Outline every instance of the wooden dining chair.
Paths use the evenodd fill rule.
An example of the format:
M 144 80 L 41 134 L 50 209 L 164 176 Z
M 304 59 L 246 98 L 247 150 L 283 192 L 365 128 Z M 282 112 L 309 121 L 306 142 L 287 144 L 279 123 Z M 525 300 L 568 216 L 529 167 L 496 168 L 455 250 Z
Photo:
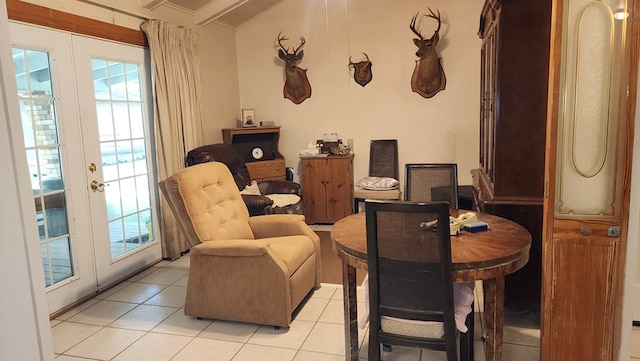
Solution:
M 371 201 L 367 200 L 365 204 L 367 241 L 369 317 L 369 339 L 368 360 L 380 361 L 380 344 L 422 348 L 445 351 L 448 361 L 458 360 L 457 343 L 457 328 L 467 332 L 460 334 L 460 344 L 461 360 L 473 360 L 473 324 L 468 324 L 473 318 L 472 296 L 469 312 L 456 315 L 454 309 L 454 286 L 452 280 L 452 268 L 449 226 L 449 202 L 420 203 Z
M 405 200 L 415 202 L 448 201 L 451 208 L 458 209 L 458 193 L 457 164 L 449 163 L 414 163 L 405 165 Z
M 358 181 L 354 187 L 354 213 L 358 213 L 359 203 L 366 199 L 389 200 L 401 200 L 402 197 L 398 182 L 399 176 L 398 143 L 396 139 L 384 139 L 380 140 L 371 140 L 370 144 L 369 165 L 368 176 Z

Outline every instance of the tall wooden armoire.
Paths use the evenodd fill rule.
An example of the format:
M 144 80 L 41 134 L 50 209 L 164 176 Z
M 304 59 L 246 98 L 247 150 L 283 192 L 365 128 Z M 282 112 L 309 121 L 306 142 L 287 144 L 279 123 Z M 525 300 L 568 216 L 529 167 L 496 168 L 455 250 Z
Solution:
M 510 219 L 524 226 L 532 234 L 532 245 L 528 265 L 505 278 L 505 306 L 514 312 L 526 312 L 540 307 L 541 277 L 541 249 L 544 179 L 545 141 L 550 33 L 551 0 L 486 0 L 481 14 L 479 35 L 482 40 L 481 69 L 480 169 L 471 171 L 483 211 Z

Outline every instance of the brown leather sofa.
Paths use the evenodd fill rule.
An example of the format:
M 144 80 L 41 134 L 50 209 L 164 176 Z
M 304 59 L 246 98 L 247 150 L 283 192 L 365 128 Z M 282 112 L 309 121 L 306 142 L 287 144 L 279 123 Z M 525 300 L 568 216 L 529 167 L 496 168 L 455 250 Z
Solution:
M 311 290 L 320 286 L 320 238 L 305 224 L 304 215 L 278 214 L 250 217 L 231 174 L 224 164 L 217 162 L 208 162 L 180 170 L 160 183 L 160 187 L 190 248 L 190 265 L 184 313 L 190 316 L 288 327 L 292 319 L 292 313 Z
M 215 161 L 223 163 L 228 167 L 240 191 L 250 184 L 252 180 L 244 160 L 240 153 L 231 144 L 211 144 L 196 148 L 188 152 L 185 162 L 187 166 Z M 242 197 L 248 209 L 251 216 L 278 213 L 305 214 L 302 205 L 302 201 L 285 207 L 273 207 L 273 201 L 265 195 L 272 194 L 292 194 L 299 195 L 301 186 L 297 183 L 289 181 L 277 181 L 271 180 L 258 183 L 260 189 L 261 195 L 247 194 L 242 194 Z

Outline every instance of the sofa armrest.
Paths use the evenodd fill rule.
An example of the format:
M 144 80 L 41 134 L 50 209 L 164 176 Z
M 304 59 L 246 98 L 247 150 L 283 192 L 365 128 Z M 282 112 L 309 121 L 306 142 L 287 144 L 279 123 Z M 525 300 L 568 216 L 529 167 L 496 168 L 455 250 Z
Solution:
M 191 251 L 201 255 L 232 257 L 247 257 L 262 256 L 268 253 L 269 242 L 264 240 L 239 239 L 239 240 L 207 241 L 193 247 Z
M 305 218 L 303 215 L 293 214 L 270 214 L 270 215 L 251 217 L 249 219 L 249 224 L 256 239 L 285 236 L 298 235 L 305 235 L 312 239 L 315 243 L 319 242 L 319 237 L 305 222 Z
M 258 183 L 258 187 L 263 195 L 272 194 L 294 194 L 299 195 L 300 188 L 300 184 L 290 181 L 272 180 L 270 181 L 265 181 Z
M 273 200 L 269 199 L 269 198 L 262 195 L 246 194 L 241 194 L 242 197 L 249 212 L 250 216 L 263 215 L 266 213 L 266 208 L 273 206 Z

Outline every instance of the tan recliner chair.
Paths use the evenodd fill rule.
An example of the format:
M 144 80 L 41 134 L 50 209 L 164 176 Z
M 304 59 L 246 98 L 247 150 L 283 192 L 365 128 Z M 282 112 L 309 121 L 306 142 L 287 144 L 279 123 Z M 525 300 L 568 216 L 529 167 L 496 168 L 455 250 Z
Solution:
M 306 225 L 304 216 L 293 214 L 279 214 L 250 217 L 233 177 L 225 165 L 218 162 L 209 162 L 189 167 L 179 171 L 160 183 L 160 187 L 190 247 L 190 266 L 184 314 L 197 317 L 236 321 L 278 326 L 288 326 L 292 319 L 292 313 L 310 291 L 320 286 L 320 248 L 319 237 Z

